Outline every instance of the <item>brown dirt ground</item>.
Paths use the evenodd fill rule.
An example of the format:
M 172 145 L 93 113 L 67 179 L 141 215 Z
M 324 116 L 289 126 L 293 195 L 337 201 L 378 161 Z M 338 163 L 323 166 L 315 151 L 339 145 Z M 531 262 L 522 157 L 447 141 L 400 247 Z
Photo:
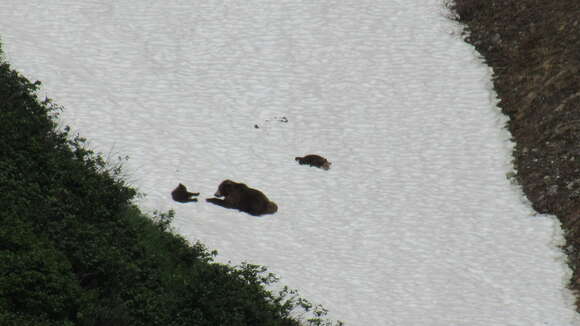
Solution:
M 576 293 L 576 309 L 580 312 L 580 0 L 448 0 L 447 5 L 455 15 L 452 19 L 464 24 L 464 39 L 474 46 L 494 72 L 493 81 L 499 100 L 498 106 L 510 119 L 507 126 L 516 144 L 513 155 L 517 181 L 537 212 L 556 215 L 561 222 L 567 243 L 563 249 L 567 253 L 573 273 L 569 286 Z

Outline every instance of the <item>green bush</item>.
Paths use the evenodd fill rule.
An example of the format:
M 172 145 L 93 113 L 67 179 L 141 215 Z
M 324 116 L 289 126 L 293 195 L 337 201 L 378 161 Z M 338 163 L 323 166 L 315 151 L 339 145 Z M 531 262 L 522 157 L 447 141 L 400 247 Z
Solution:
M 0 68 L 0 205 L 0 325 L 75 325 L 92 326 L 109 325 L 300 325 L 290 314 L 298 308 L 311 309 L 312 305 L 289 290 L 274 295 L 268 288 L 277 279 L 262 267 L 248 264 L 236 267 L 213 262 L 214 252 L 210 252 L 200 243 L 192 245 L 169 229 L 174 212 L 158 214 L 152 218 L 145 216 L 131 202 L 137 192 L 124 182 L 120 167 L 110 168 L 100 156 L 85 148 L 83 139 L 70 133 L 69 127 L 59 128 L 57 118 L 60 108 L 47 99 L 40 101 L 36 95 L 40 82 L 32 83 L 16 72 L 5 62 Z M 311 325 L 331 324 L 315 313 L 314 318 L 305 322 Z

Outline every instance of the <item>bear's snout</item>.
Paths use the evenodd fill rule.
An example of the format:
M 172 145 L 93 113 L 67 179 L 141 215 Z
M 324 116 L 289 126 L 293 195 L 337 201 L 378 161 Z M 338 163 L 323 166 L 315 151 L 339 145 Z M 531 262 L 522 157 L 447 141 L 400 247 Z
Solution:
M 213 195 L 218 198 L 223 197 L 223 196 L 220 191 L 218 191 Z

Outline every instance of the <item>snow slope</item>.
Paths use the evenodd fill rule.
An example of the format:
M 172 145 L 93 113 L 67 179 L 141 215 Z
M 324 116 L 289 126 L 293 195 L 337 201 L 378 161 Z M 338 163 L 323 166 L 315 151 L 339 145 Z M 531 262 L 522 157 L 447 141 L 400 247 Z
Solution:
M 199 240 L 220 253 L 218 260 L 237 264 L 243 261 L 266 265 L 286 284 L 330 310 L 329 316 L 352 325 L 554 325 L 580 325 L 566 283 L 570 273 L 557 246 L 563 241 L 558 222 L 551 216 L 536 216 L 517 188 L 509 183 L 511 143 L 495 104 L 487 70 L 474 51 L 457 36 L 459 29 L 446 19 L 440 1 L 360 0 L 281 1 L 87 0 L 20 1 L 5 0 L 0 3 L 0 33 L 8 62 L 31 79 L 43 81 L 45 94 L 66 108 L 61 118 L 90 140 L 93 147 L 111 157 L 129 155 L 126 170 L 130 181 L 147 195 L 139 203 L 146 211 L 175 209 L 175 229 L 192 241 Z M 220 181 L 228 178 L 261 190 L 280 206 L 277 214 L 258 218 L 203 202 L 179 205 L 171 200 L 169 193 L 180 181 L 206 198 L 213 195 Z M 319 153 L 334 163 L 329 172 L 296 164 L 294 157 L 310 153 Z

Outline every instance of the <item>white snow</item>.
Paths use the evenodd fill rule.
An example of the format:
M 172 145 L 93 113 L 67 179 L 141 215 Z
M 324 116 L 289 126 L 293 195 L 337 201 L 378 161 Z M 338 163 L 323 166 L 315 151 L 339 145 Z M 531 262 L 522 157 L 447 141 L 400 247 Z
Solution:
M 43 81 L 43 93 L 65 108 L 61 119 L 90 140 L 91 146 L 112 158 L 129 155 L 125 170 L 129 181 L 147 195 L 138 201 L 144 210 L 176 210 L 175 230 L 193 242 L 199 240 L 219 253 L 218 260 L 235 264 L 245 261 L 268 266 L 285 284 L 298 289 L 303 296 L 328 308 L 330 318 L 352 325 L 461 325 L 480 326 L 580 325 L 571 294 L 565 287 L 571 273 L 559 248 L 563 235 L 555 217 L 536 215 L 519 190 L 505 178 L 511 170 L 511 144 L 490 83 L 490 72 L 471 47 L 459 39 L 459 27 L 447 20 L 440 1 L 360 0 L 281 1 L 89 0 L 5 0 L 0 3 L 0 34 L 7 60 L 30 79 Z M 204 202 L 181 204 L 172 201 L 169 193 L 180 181 L 205 198 L 211 197 L 221 181 L 228 178 L 261 190 L 280 207 L 277 214 L 257 217 Z M 334 163 L 329 171 L 297 165 L 293 157 L 311 153 L 321 154 Z

